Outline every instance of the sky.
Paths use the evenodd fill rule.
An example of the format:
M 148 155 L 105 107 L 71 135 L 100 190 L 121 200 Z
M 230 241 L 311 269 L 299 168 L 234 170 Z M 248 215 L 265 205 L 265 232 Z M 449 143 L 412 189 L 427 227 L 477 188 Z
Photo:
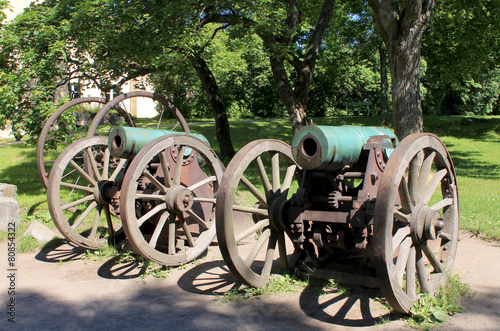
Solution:
M 12 12 L 9 10 L 5 10 L 6 16 L 7 14 L 7 21 L 8 21 L 12 19 L 17 15 L 22 12 L 22 10 L 28 6 L 34 0 L 10 0 L 10 6 L 13 8 L 10 8 L 14 11 Z

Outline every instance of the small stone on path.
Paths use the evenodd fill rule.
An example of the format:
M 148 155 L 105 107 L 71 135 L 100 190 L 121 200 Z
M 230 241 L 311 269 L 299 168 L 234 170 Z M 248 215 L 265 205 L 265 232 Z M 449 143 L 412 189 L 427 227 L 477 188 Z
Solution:
M 25 235 L 29 235 L 33 237 L 39 242 L 48 242 L 58 235 L 53 231 L 44 225 L 36 221 L 29 226 L 29 227 L 24 234 Z
M 8 197 L 12 198 L 16 198 L 17 190 L 17 186 L 15 185 L 3 183 L 0 183 L 0 196 Z
M 20 225 L 20 208 L 19 204 L 16 199 L 10 197 L 0 196 L 0 229 L 4 230 L 13 229 L 11 228 L 18 229 Z

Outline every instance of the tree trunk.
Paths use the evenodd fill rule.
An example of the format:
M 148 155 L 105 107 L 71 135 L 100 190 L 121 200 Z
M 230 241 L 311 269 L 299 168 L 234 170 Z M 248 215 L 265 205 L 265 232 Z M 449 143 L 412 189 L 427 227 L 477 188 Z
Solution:
M 394 127 L 396 136 L 401 140 L 408 135 L 417 132 L 422 132 L 423 128 L 423 114 L 421 106 L 421 102 L 419 86 L 420 47 L 414 47 L 401 51 L 397 45 L 392 45 L 389 55 L 392 59 L 391 63 L 392 85 L 391 92 L 392 90 L 393 113 Z M 418 44 L 421 44 L 419 39 Z
M 285 55 L 279 53 L 275 54 L 271 53 L 270 59 L 273 76 L 278 93 L 290 117 L 294 134 L 302 127 L 308 125 L 307 107 L 309 90 L 312 80 L 320 47 L 332 16 L 335 0 L 325 0 L 324 2 L 314 29 L 311 36 L 311 40 L 309 44 L 305 49 L 302 60 L 292 54 Z M 269 48 L 285 49 L 295 42 L 291 34 L 288 39 L 269 35 L 261 34 L 260 35 L 264 42 Z M 289 29 L 299 29 L 301 14 L 296 0 L 288 0 L 289 8 L 287 22 Z M 293 66 L 295 79 L 293 89 L 284 64 L 285 58 Z
M 297 0 L 286 0 L 287 10 L 287 17 L 284 22 L 289 32 L 276 32 L 280 29 L 268 29 L 258 24 L 250 17 L 244 17 L 234 14 L 238 11 L 227 10 L 223 13 L 216 12 L 207 14 L 203 20 L 203 24 L 212 23 L 222 23 L 232 25 L 240 24 L 244 27 L 253 29 L 261 38 L 271 53 L 270 58 L 274 81 L 279 95 L 290 117 L 294 134 L 299 129 L 307 124 L 307 105 L 309 88 L 311 84 L 318 54 L 325 34 L 332 16 L 335 0 L 324 0 L 315 27 L 311 32 L 309 44 L 305 48 L 301 48 L 294 52 L 288 51 L 297 46 L 296 35 L 300 30 L 301 18 L 300 7 Z M 295 73 L 288 75 L 283 61 L 287 61 L 293 68 Z M 294 77 L 293 86 L 289 78 Z
M 219 146 L 222 159 L 231 158 L 235 154 L 230 135 L 230 130 L 228 118 L 225 106 L 222 99 L 216 80 L 205 60 L 199 55 L 195 54 L 191 59 L 192 64 L 196 71 L 202 83 L 203 88 L 209 100 L 215 122 L 216 134 L 216 138 Z
M 387 49 L 390 64 L 392 84 L 393 121 L 396 135 L 400 140 L 412 133 L 421 132 L 423 127 L 423 117 L 419 86 L 421 40 L 434 5 L 434 0 L 416 0 L 408 1 L 400 8 L 398 2 L 391 0 L 367 0 L 373 10 L 380 29 L 381 34 Z
M 292 89 L 292 88 L 286 72 L 283 60 L 279 60 L 275 56 L 271 56 L 270 60 L 274 81 L 280 98 L 284 105 L 292 123 L 292 129 L 294 134 L 301 128 L 307 125 L 308 122 L 307 111 L 308 87 L 299 89 L 300 88 Z M 308 80 L 311 81 L 313 77 L 309 77 Z
M 388 101 L 388 89 L 389 85 L 387 71 L 387 55 L 385 50 L 382 44 L 379 45 L 380 67 L 380 109 L 381 125 L 386 126 L 390 126 L 391 124 Z

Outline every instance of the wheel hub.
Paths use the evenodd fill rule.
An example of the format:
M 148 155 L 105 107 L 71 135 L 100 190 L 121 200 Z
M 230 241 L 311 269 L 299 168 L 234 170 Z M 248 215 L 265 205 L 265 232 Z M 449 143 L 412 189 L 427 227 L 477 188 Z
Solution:
M 439 233 L 444 227 L 444 221 L 439 211 L 432 209 L 428 206 L 424 204 L 420 204 L 415 207 L 416 209 L 412 214 L 410 222 L 411 234 L 413 239 L 417 242 L 422 243 L 428 240 L 434 240 L 438 238 Z
M 113 181 L 103 180 L 98 182 L 96 186 L 94 188 L 93 193 L 98 204 L 102 205 L 111 203 L 111 199 L 112 197 L 108 193 L 113 185 Z
M 169 210 L 177 212 L 183 212 L 187 211 L 191 209 L 194 202 L 194 196 L 192 192 L 188 189 L 181 185 L 177 185 L 170 188 L 165 196 L 165 201 Z
M 287 207 L 288 200 L 282 197 L 278 197 L 271 201 L 269 205 L 269 214 L 270 224 L 273 229 L 283 231 L 288 229 L 288 228 L 284 219 L 284 212 Z

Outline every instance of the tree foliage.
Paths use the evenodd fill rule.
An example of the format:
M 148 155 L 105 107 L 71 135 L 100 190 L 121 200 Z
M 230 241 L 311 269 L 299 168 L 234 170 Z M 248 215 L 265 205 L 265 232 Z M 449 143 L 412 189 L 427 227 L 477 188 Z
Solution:
M 481 114 L 498 112 L 500 91 L 499 32 L 498 22 L 500 11 L 497 0 L 444 0 L 436 2 L 426 33 L 417 18 L 427 19 L 429 5 L 434 1 L 384 1 L 380 0 L 312 1 L 189 0 L 181 2 L 162 0 L 46 0 L 31 5 L 12 22 L 2 25 L 0 47 L 0 125 L 10 118 L 16 126 L 35 137 L 42 121 L 58 106 L 58 91 L 72 78 L 106 90 L 119 86 L 128 79 L 146 76 L 156 92 L 170 98 L 186 117 L 214 117 L 229 127 L 223 113 L 233 117 L 290 116 L 295 130 L 306 123 L 309 116 L 340 115 L 345 102 L 369 100 L 375 105 L 383 101 L 384 51 L 389 54 L 391 86 L 389 93 L 396 130 L 400 136 L 420 130 L 422 113 L 472 113 Z M 413 71 L 405 72 L 395 59 L 404 59 Z M 421 62 L 418 46 L 423 37 Z M 217 135 L 226 137 L 224 130 L 217 130 Z M 6 6 L 9 2 L 0 0 L 0 6 Z M 404 54 L 413 54 L 412 58 L 404 58 Z
M 428 112 L 433 113 L 457 114 L 462 113 L 488 114 L 498 108 L 498 101 L 500 94 L 500 78 L 498 74 L 500 67 L 500 27 L 497 23 L 500 19 L 500 3 L 495 0 L 480 0 L 476 1 L 466 0 L 443 0 L 437 2 L 428 32 L 424 38 L 423 57 L 427 60 L 428 68 L 424 82 L 429 92 L 424 104 Z

